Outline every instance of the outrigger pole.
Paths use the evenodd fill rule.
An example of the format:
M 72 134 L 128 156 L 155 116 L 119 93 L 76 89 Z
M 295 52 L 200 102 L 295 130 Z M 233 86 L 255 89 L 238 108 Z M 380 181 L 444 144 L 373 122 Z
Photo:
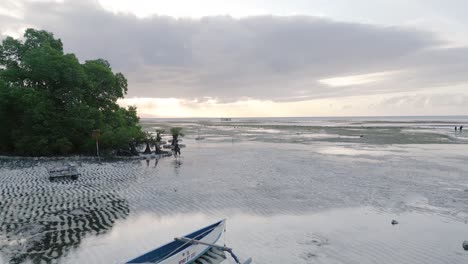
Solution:
M 214 244 L 203 242 L 198 240 L 185 237 L 177 237 L 173 240 L 184 242 L 190 244 L 199 244 L 208 246 L 216 248 L 220 250 L 228 252 L 236 262 L 238 264 L 250 264 L 252 261 L 252 259 L 250 258 L 243 263 L 241 263 L 237 256 L 233 253 L 233 249 L 228 247 Z

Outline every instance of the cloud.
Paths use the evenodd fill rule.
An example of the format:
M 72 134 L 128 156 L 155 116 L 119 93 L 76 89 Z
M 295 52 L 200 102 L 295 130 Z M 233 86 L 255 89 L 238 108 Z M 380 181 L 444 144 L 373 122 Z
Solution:
M 464 94 L 456 94 L 451 93 L 447 94 L 429 94 L 431 95 L 423 94 L 411 95 L 399 96 L 391 97 L 382 101 L 379 105 L 388 107 L 395 106 L 401 106 L 421 108 L 427 108 L 429 109 L 441 107 L 451 107 L 463 109 L 468 109 L 468 95 Z
M 81 60 L 100 58 L 108 59 L 115 70 L 123 72 L 129 79 L 128 97 L 163 98 L 177 98 L 189 101 L 205 101 L 209 98 L 226 103 L 244 100 L 261 100 L 281 102 L 417 91 L 433 88 L 468 83 L 468 51 L 466 47 L 442 48 L 446 43 L 433 33 L 421 30 L 398 27 L 387 27 L 336 21 L 324 18 L 301 16 L 282 17 L 274 16 L 257 16 L 234 19 L 228 16 L 207 17 L 196 19 L 155 16 L 140 18 L 130 14 L 108 12 L 94 1 L 32 2 L 26 1 L 19 5 L 21 17 L 0 16 L 0 33 L 31 26 L 51 31 L 63 40 L 66 51 L 76 53 Z
M 392 73 L 393 72 L 379 72 L 377 73 L 357 75 L 356 75 L 337 77 L 319 80 L 319 82 L 333 87 L 338 87 L 356 85 L 360 85 L 364 84 L 377 82 L 382 81 L 389 77 Z

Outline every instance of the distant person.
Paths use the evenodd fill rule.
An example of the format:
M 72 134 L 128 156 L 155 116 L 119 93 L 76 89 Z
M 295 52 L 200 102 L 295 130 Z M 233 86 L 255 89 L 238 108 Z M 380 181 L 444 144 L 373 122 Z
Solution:
M 463 126 L 460 126 L 460 133 L 463 129 Z
M 456 132 L 457 130 L 457 126 L 456 125 L 454 129 L 455 129 Z
M 177 141 L 175 145 L 174 144 L 174 149 L 175 157 L 180 156 L 181 154 L 180 149 L 180 147 Z

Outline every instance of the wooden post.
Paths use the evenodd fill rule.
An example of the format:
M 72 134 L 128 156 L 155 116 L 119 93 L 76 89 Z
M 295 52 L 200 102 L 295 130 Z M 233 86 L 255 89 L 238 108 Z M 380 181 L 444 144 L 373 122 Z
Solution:
M 97 156 L 100 164 L 101 161 L 100 160 L 99 150 L 99 146 L 98 139 L 100 135 L 100 130 L 98 129 L 94 130 L 92 132 L 93 139 L 94 137 L 96 141 L 96 146 Z

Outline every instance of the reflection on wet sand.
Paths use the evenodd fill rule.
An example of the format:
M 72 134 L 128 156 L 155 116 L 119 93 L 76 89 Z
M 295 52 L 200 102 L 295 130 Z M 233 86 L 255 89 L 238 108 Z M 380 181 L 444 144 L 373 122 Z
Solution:
M 174 168 L 174 172 L 176 176 L 179 176 L 180 174 L 180 170 L 183 163 L 181 158 L 179 157 L 180 158 L 175 158 L 172 162 L 172 164 Z
M 159 158 L 155 158 L 149 159 L 151 158 L 146 158 L 145 161 L 146 167 L 150 167 L 151 163 L 153 163 L 154 160 L 154 166 L 152 167 L 156 168 L 159 162 Z

